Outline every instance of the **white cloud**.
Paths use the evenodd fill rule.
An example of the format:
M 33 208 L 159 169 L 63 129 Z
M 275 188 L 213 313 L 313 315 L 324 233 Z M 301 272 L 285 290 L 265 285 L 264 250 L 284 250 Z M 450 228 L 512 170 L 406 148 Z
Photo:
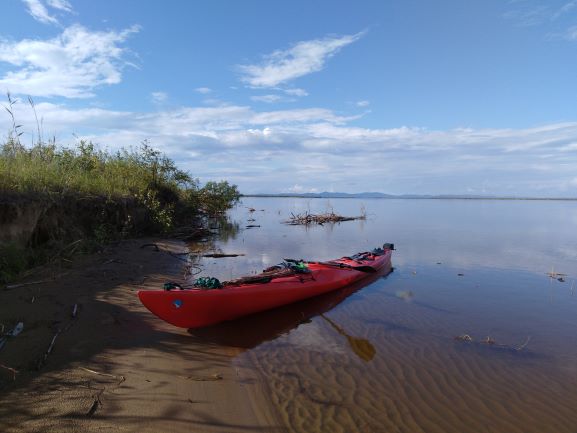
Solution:
M 266 56 L 260 64 L 240 65 L 239 69 L 243 75 L 242 80 L 253 87 L 273 87 L 308 74 L 322 70 L 327 60 L 344 47 L 360 39 L 366 32 L 361 32 L 357 34 L 298 42 L 287 50 L 278 50 Z
M 74 25 L 64 30 L 62 34 L 53 39 L 43 40 L 26 39 L 18 42 L 0 41 L 0 60 L 15 67 L 0 77 L 0 90 L 6 90 L 16 94 L 26 94 L 34 96 L 61 96 L 69 98 L 93 97 L 92 91 L 100 85 L 120 83 L 122 75 L 121 70 L 127 63 L 123 58 L 126 50 L 120 46 L 130 35 L 139 31 L 139 26 L 134 26 L 122 31 L 92 32 L 80 25 Z
M 359 107 L 368 107 L 370 104 L 371 103 L 367 100 L 359 100 L 361 101 L 357 101 L 356 104 Z
M 566 30 L 566 31 L 563 36 L 563 38 L 568 40 L 573 41 L 577 40 L 577 26 L 573 26 Z
M 151 98 L 154 103 L 160 104 L 166 102 L 168 98 L 168 94 L 165 92 L 158 91 L 156 92 L 152 92 L 151 94 Z
M 293 88 L 289 89 L 284 89 L 284 92 L 289 95 L 293 96 L 302 97 L 308 96 L 308 92 L 306 90 L 299 88 Z
M 318 192 L 318 188 L 306 188 L 299 184 L 295 184 L 287 189 L 283 192 L 294 193 L 314 193 Z
M 573 0 L 566 3 L 556 12 L 552 15 L 552 20 L 554 20 L 569 12 L 574 9 L 577 5 L 577 0 Z
M 67 12 L 72 12 L 72 7 L 70 3 L 66 0 L 47 0 L 47 4 L 51 7 L 60 10 Z
M 283 97 L 282 97 L 278 95 L 271 94 L 267 94 L 269 95 L 263 95 L 253 96 L 252 95 L 251 100 L 258 102 L 271 103 L 279 102 L 283 100 Z
M 44 5 L 40 0 L 23 0 L 27 7 L 29 14 L 36 20 L 42 23 L 47 24 L 58 24 L 58 21 L 53 16 L 49 15 L 48 11 Z
M 352 126 L 354 118 L 342 116 L 323 108 L 257 111 L 247 106 L 223 105 L 216 107 L 189 107 L 151 112 L 134 112 L 114 111 L 95 108 L 72 109 L 65 106 L 43 102 L 36 105 L 38 115 L 44 119 L 44 136 L 56 135 L 58 142 L 65 143 L 71 140 L 72 133 L 105 146 L 136 146 L 147 137 L 154 146 L 165 152 L 181 166 L 205 180 L 226 178 L 239 185 L 243 192 L 267 192 L 282 191 L 299 184 L 303 191 L 314 188 L 320 190 L 351 191 L 366 185 L 366 179 L 370 179 L 374 189 L 392 193 L 464 193 L 468 191 L 483 191 L 487 194 L 535 195 L 577 195 L 575 173 L 577 154 L 566 150 L 577 142 L 577 121 L 522 129 L 473 129 L 431 130 L 413 127 L 383 128 L 364 128 Z M 29 142 L 37 127 L 30 108 L 21 103 L 15 106 L 16 121 L 23 125 L 23 142 Z M 0 116 L 0 131 L 8 131 L 10 127 L 8 116 Z
M 206 87 L 199 87 L 195 89 L 194 88 L 195 92 L 202 94 L 208 94 L 212 92 L 212 90 L 210 88 Z

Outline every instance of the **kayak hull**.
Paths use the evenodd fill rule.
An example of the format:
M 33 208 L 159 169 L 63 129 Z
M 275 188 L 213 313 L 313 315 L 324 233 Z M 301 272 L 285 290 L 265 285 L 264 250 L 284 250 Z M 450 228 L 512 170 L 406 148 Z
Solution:
M 308 264 L 309 273 L 300 273 L 273 279 L 269 282 L 227 286 L 221 289 L 205 290 L 198 289 L 182 290 L 142 290 L 137 293 L 143 305 L 158 317 L 175 326 L 185 328 L 197 328 L 211 325 L 296 302 L 342 288 L 361 280 L 372 274 L 366 271 L 378 272 L 390 266 L 391 260 L 391 249 L 385 249 L 383 254 L 367 256 L 367 260 L 355 260 L 344 258 L 333 261 L 328 264 L 312 262 Z M 354 270 L 358 267 L 363 270 Z

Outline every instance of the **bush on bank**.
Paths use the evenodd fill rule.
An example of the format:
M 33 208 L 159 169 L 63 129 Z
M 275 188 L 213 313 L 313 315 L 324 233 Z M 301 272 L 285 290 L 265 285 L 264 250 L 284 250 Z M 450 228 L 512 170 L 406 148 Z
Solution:
M 136 149 L 123 149 L 114 153 L 99 149 L 90 142 L 81 140 L 72 148 L 59 147 L 54 143 L 38 143 L 31 147 L 23 146 L 13 133 L 0 148 L 0 231 L 16 218 L 21 218 L 26 207 L 41 206 L 36 223 L 38 227 L 32 227 L 30 238 L 25 245 L 11 245 L 0 237 L 0 280 L 3 272 L 11 276 L 26 266 L 25 261 L 31 262 L 29 251 L 50 244 L 58 246 L 80 237 L 101 243 L 129 235 L 169 232 L 174 226 L 198 221 L 199 216 L 222 214 L 238 202 L 240 195 L 236 186 L 224 181 L 207 183 L 203 186 L 187 172 L 178 168 L 173 161 L 146 142 Z

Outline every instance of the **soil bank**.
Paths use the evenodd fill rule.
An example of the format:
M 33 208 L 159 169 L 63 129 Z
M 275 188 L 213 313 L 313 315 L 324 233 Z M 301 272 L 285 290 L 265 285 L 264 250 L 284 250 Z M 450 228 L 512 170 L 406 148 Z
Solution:
M 156 318 L 141 305 L 136 295 L 139 288 L 160 288 L 165 281 L 182 280 L 184 263 L 168 252 L 179 253 L 187 250 L 184 244 L 174 241 L 136 239 L 122 242 L 98 254 L 80 258 L 66 268 L 47 268 L 28 277 L 23 283 L 41 282 L 7 289 L 0 289 L 0 320 L 5 332 L 21 320 L 25 328 L 18 336 L 8 338 L 0 354 L 0 432 L 79 432 L 96 431 L 119 432 L 208 432 L 285 431 L 266 397 L 267 392 L 253 367 L 234 360 L 237 349 L 196 339 L 185 330 L 173 327 Z M 155 242 L 161 251 L 141 245 Z M 71 317 L 76 303 L 76 318 Z M 4 367 L 12 368 L 19 373 L 14 373 Z

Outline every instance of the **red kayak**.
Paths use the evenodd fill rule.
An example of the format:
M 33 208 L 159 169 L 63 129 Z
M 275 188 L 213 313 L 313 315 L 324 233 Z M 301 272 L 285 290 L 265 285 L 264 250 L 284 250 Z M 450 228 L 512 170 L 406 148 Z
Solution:
M 284 263 L 267 269 L 258 275 L 245 277 L 222 283 L 215 279 L 198 279 L 204 283 L 211 280 L 210 289 L 206 287 L 197 287 L 181 290 L 175 290 L 179 285 L 164 285 L 168 290 L 140 290 L 138 295 L 143 305 L 160 318 L 176 326 L 184 328 L 199 328 L 285 305 L 316 296 L 344 287 L 363 279 L 370 275 L 390 267 L 393 244 L 386 244 L 381 248 L 326 262 L 310 262 L 285 259 Z

